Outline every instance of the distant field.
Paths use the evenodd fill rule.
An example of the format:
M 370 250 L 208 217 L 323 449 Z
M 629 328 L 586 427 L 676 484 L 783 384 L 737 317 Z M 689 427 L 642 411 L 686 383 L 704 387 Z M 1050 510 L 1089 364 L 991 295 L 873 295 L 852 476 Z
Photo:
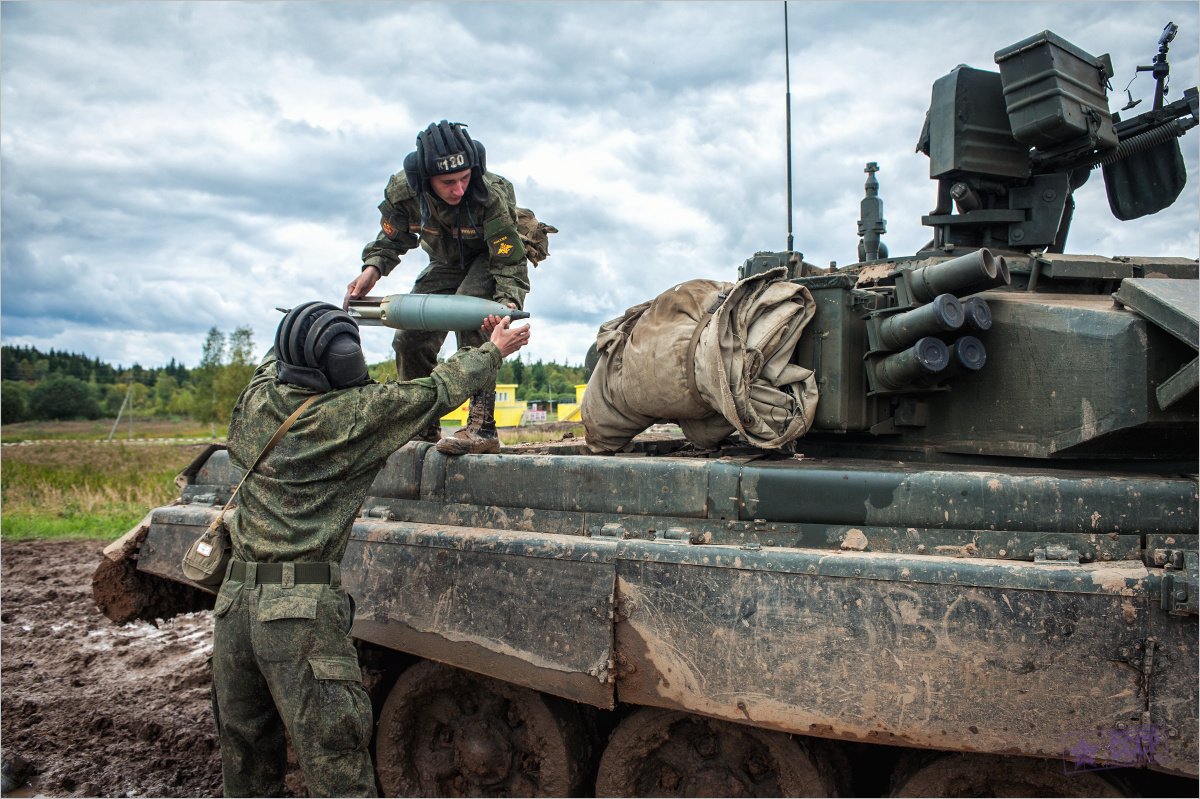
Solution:
M 166 504 L 179 495 L 172 479 L 202 450 L 205 444 L 136 443 L 157 438 L 210 440 L 210 428 L 187 422 L 135 422 L 134 443 L 128 442 L 128 428 L 120 429 L 112 442 L 106 442 L 112 422 L 25 423 L 0 427 L 0 437 L 6 445 L 0 453 L 0 537 L 7 541 L 38 537 L 114 539 L 129 530 L 152 508 Z M 536 442 L 561 439 L 566 425 L 531 426 L 498 431 L 504 444 Z M 579 439 L 585 434 L 581 425 L 570 429 Z M 43 443 L 21 445 L 16 442 L 37 440 Z M 218 437 L 224 438 L 226 428 L 217 428 Z
M 4 513 L 0 519 L 0 535 L 5 541 L 36 537 L 114 539 L 128 530 L 152 508 L 167 503 L 179 494 L 172 480 L 206 445 L 102 443 L 86 440 L 50 442 L 24 446 L 5 446 L 0 457 L 0 501 Z
M 504 445 L 531 443 L 538 443 L 560 440 L 567 431 L 577 438 L 581 440 L 585 437 L 585 427 L 581 424 L 572 425 L 565 423 L 552 422 L 545 424 L 532 424 L 519 427 L 503 428 L 498 429 L 498 436 Z M 448 435 L 453 431 L 447 431 Z
M 33 441 L 106 441 L 112 429 L 112 420 L 49 422 L 30 422 L 0 426 L 0 443 L 11 444 Z M 158 420 L 135 422 L 132 441 L 136 442 L 160 439 L 194 439 L 213 440 L 211 427 L 188 421 L 181 422 Z M 532 424 L 516 428 L 501 428 L 498 434 L 504 444 L 545 441 L 560 437 L 568 427 L 561 423 L 550 422 L 545 425 Z M 112 443 L 131 441 L 128 425 L 123 422 L 112 438 Z M 216 441 L 223 441 L 227 433 L 227 426 L 216 426 Z M 456 423 L 442 422 L 448 436 L 460 426 Z M 577 436 L 582 437 L 584 429 L 582 423 L 569 427 Z
M 107 440 L 113 429 L 114 419 L 103 420 L 60 422 L 25 422 L 0 426 L 0 442 L 7 443 L 35 440 Z M 210 425 L 202 425 L 189 421 L 174 421 L 150 419 L 143 421 L 135 417 L 132 434 L 133 441 L 163 438 L 212 440 L 213 430 Z M 130 426 L 127 419 L 123 419 L 113 435 L 113 441 L 130 441 Z M 223 439 L 228 427 L 218 425 L 215 430 L 216 436 Z

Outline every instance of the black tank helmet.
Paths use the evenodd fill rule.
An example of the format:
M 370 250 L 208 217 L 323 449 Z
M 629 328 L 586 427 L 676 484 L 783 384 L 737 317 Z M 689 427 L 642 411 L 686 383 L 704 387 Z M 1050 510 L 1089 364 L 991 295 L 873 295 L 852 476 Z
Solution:
M 464 129 L 468 126 L 458 123 L 452 123 L 442 120 L 418 134 L 416 141 L 416 150 L 404 158 L 404 169 L 409 185 L 423 196 L 429 189 L 428 180 L 433 177 L 458 172 L 467 169 L 471 169 L 471 179 L 465 196 L 470 202 L 482 205 L 487 201 L 487 189 L 482 178 L 486 170 L 486 151 L 482 143 L 471 139 Z
M 330 303 L 311 301 L 297 306 L 286 313 L 277 330 L 274 347 L 277 360 L 277 373 L 280 381 L 323 392 L 360 385 L 370 380 L 362 349 L 357 322 L 348 314 Z

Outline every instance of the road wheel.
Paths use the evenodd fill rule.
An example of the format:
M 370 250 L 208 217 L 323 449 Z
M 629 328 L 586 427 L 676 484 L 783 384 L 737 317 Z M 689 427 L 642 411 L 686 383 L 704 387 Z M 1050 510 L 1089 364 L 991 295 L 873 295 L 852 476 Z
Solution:
M 620 722 L 601 758 L 595 793 L 600 797 L 737 797 L 836 796 L 828 771 L 820 772 L 803 740 L 783 733 L 663 709 L 643 707 Z
M 425 660 L 402 673 L 388 695 L 379 719 L 376 740 L 376 769 L 385 796 L 403 797 L 520 796 L 576 796 L 589 770 L 591 746 L 582 712 L 574 703 L 460 669 Z
M 1064 774 L 1062 759 L 1046 760 L 1035 758 L 972 754 L 956 754 L 944 755 L 921 752 L 907 752 L 896 766 L 891 797 L 1120 797 L 1126 795 L 1096 773 Z

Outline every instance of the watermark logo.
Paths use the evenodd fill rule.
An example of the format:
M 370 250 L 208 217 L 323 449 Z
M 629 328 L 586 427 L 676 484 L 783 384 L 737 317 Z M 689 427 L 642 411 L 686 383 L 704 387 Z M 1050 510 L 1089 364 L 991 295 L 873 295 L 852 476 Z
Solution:
M 1061 734 L 1064 773 L 1070 775 L 1084 772 L 1129 767 L 1139 767 L 1169 763 L 1169 756 L 1163 724 L 1133 725 L 1123 729 L 1107 729 Z

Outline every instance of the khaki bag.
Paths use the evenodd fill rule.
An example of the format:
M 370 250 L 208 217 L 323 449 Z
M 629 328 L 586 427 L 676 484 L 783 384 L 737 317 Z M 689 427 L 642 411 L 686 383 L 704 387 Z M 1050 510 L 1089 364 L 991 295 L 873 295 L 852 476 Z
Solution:
M 305 401 L 278 429 L 245 474 L 219 515 L 191 546 L 182 559 L 181 566 L 184 576 L 189 580 L 204 587 L 215 587 L 223 582 L 232 552 L 231 538 L 225 517 L 246 478 L 273 447 L 301 414 L 321 394 L 314 394 Z
M 231 545 L 229 531 L 224 518 L 228 504 L 218 517 L 191 546 L 183 558 L 181 565 L 185 578 L 202 586 L 211 587 L 219 585 L 224 579 L 227 566 L 231 556 Z
M 581 408 L 588 449 L 595 454 L 621 451 L 633 438 L 660 419 L 678 422 L 685 437 L 698 449 L 713 449 L 736 431 L 747 444 L 764 449 L 782 449 L 804 434 L 814 421 L 818 397 L 815 373 L 791 362 L 791 356 L 816 307 L 809 289 L 786 279 L 786 268 L 778 267 L 734 283 L 697 279 L 679 284 L 653 300 L 628 309 L 624 316 L 603 324 L 597 338 L 598 361 L 588 381 Z
M 559 231 L 554 227 L 538 220 L 533 211 L 523 208 L 517 208 L 517 230 L 525 249 L 527 258 L 536 268 L 539 263 L 549 257 L 548 247 L 549 243 L 548 236 Z

